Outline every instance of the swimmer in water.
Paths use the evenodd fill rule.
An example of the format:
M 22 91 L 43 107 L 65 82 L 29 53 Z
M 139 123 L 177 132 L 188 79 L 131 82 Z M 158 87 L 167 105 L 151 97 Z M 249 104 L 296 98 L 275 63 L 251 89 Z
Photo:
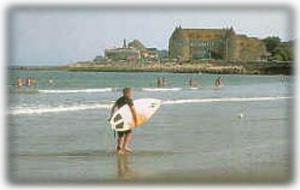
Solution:
M 158 77 L 157 80 L 157 86 L 159 89 L 162 85 L 162 81 L 160 77 Z
M 53 80 L 51 76 L 48 81 L 48 85 L 51 86 L 53 85 Z
M 223 76 L 219 76 L 214 82 L 214 88 L 219 88 L 224 85 L 224 77 Z
M 16 85 L 15 83 L 16 88 L 18 88 L 22 86 L 23 84 L 22 79 L 18 77 L 16 79 Z
M 165 77 L 162 77 L 161 82 L 162 82 L 162 86 L 165 87 L 166 85 L 166 81 Z

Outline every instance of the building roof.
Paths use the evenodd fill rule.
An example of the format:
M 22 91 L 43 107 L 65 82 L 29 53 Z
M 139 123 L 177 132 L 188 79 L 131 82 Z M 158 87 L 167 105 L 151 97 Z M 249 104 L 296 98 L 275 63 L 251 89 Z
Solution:
M 176 27 L 175 31 L 189 32 L 211 32 L 215 33 L 215 32 L 217 33 L 229 31 L 231 31 L 229 30 L 233 31 L 235 30 L 231 27 L 232 28 L 186 28 Z
M 141 41 L 134 39 L 136 40 L 132 40 L 134 41 L 128 43 L 128 47 L 133 48 L 135 48 L 139 50 L 143 50 L 147 48 L 140 42 Z

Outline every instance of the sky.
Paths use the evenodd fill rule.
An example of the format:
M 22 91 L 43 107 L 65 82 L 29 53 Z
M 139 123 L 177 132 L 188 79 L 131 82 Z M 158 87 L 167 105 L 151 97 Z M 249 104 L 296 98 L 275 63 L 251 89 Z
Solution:
M 250 8 L 194 7 L 169 7 L 152 7 L 148 8 L 142 7 L 82 7 L 68 7 L 64 8 L 54 7 L 20 7 L 9 10 L 8 24 L 9 60 L 9 65 L 60 65 L 73 63 L 79 61 L 93 60 L 96 55 L 103 55 L 105 48 L 112 48 L 122 46 L 124 37 L 128 41 L 136 39 L 140 40 L 145 46 L 161 49 L 168 49 L 168 40 L 176 26 L 180 25 L 184 28 L 218 28 L 233 27 L 236 33 L 260 38 L 264 38 L 268 36 L 278 36 L 285 41 L 293 39 L 292 12 L 285 7 L 281 8 Z

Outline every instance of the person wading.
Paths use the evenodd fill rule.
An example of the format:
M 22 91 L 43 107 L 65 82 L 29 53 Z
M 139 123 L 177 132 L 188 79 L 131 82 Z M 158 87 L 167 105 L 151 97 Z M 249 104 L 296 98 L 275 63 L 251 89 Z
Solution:
M 123 91 L 123 96 L 118 99 L 117 100 L 114 104 L 111 110 L 110 119 L 116 111 L 118 109 L 127 104 L 129 107 L 133 117 L 135 127 L 137 124 L 137 116 L 135 108 L 133 102 L 132 98 L 131 100 L 132 94 L 132 90 L 129 88 L 124 88 Z M 117 143 L 117 153 L 122 154 L 126 153 L 127 152 L 131 152 L 133 151 L 129 148 L 129 144 L 132 137 L 132 130 L 130 129 L 131 130 L 121 131 L 117 131 L 118 136 Z

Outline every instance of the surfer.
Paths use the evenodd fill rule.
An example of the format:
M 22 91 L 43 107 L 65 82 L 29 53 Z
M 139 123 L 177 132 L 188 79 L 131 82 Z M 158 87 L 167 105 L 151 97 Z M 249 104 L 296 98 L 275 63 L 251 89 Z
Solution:
M 132 98 L 131 100 L 132 94 L 132 90 L 129 88 L 124 88 L 123 91 L 123 96 L 118 99 L 114 104 L 111 110 L 111 117 L 112 117 L 116 110 L 116 108 L 119 109 L 123 106 L 127 104 L 129 107 L 133 117 L 135 127 L 137 124 L 137 117 L 135 108 L 133 102 Z M 132 137 L 132 133 L 131 128 L 130 130 L 122 131 L 117 131 L 118 136 L 117 143 L 117 151 L 119 154 L 123 154 L 126 152 L 132 152 L 132 150 L 128 147 L 131 139 Z

